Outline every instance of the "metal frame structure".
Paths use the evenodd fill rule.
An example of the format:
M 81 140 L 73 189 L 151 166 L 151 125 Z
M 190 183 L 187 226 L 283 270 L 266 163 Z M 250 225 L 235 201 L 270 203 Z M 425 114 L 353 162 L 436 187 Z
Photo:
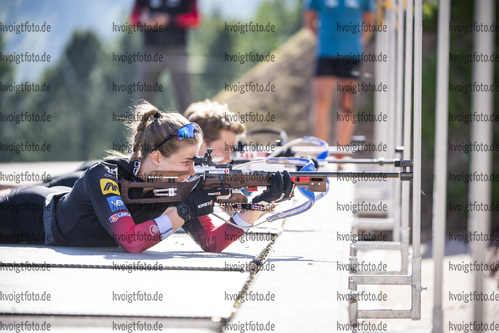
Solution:
M 389 75 L 382 73 L 378 79 L 386 78 L 391 86 L 398 89 L 391 89 L 389 96 L 380 96 L 380 100 L 376 103 L 376 114 L 380 109 L 389 111 L 391 122 L 385 137 L 405 148 L 397 150 L 403 154 L 403 161 L 412 160 L 412 164 L 404 165 L 412 169 L 412 189 L 407 182 L 393 183 L 388 191 L 394 207 L 401 207 L 391 211 L 384 225 L 393 228 L 394 237 L 392 242 L 358 242 L 351 247 L 349 286 L 351 294 L 349 306 L 350 322 L 355 326 L 359 318 L 370 319 L 382 319 L 401 318 L 419 320 L 421 316 L 421 265 L 420 245 L 421 221 L 421 141 L 422 111 L 422 0 L 415 0 L 413 15 L 413 0 L 406 0 L 405 59 L 405 79 L 403 71 L 404 22 L 403 13 L 404 0 L 392 1 L 386 9 L 388 32 L 387 36 L 380 36 L 378 43 L 388 45 L 388 56 L 394 65 L 390 66 Z M 402 310 L 386 309 L 358 310 L 358 285 L 402 285 L 411 286 L 411 308 Z M 362 272 L 358 270 L 357 250 L 373 250 L 374 249 L 399 250 L 401 255 L 401 270 L 396 272 Z M 412 245 L 411 274 L 408 273 L 409 241 L 409 222 L 412 222 Z M 414 75 L 412 78 L 412 59 L 414 55 Z M 411 96 L 412 82 L 414 87 L 412 104 Z M 386 124 L 381 124 L 380 131 L 384 131 Z M 381 63 L 377 68 L 378 72 L 384 67 Z M 378 222 L 370 227 L 381 227 Z M 413 16 L 415 24 L 413 33 Z M 397 151 L 392 146 L 392 152 Z M 415 109 L 412 116 L 412 107 Z M 410 135 L 412 131 L 412 143 Z
M 377 94 L 376 111 L 387 110 L 395 117 L 395 125 L 387 127 L 383 123 L 378 129 L 386 140 L 394 138 L 396 143 L 403 146 L 402 161 L 413 160 L 412 170 L 413 178 L 411 189 L 408 182 L 395 183 L 389 192 L 395 208 L 401 206 L 400 213 L 395 210 L 393 215 L 384 222 L 367 221 L 361 226 L 374 229 L 394 230 L 394 242 L 360 242 L 352 245 L 350 262 L 351 268 L 349 283 L 351 294 L 349 310 L 351 325 L 356 326 L 358 318 L 379 319 L 405 318 L 416 320 L 421 318 L 421 265 L 420 247 L 421 177 L 422 75 L 422 0 L 415 0 L 413 13 L 413 0 L 406 0 L 405 48 L 405 70 L 402 74 L 403 41 L 401 36 L 404 32 L 402 0 L 388 1 L 386 16 L 391 33 L 379 37 L 377 51 L 384 47 L 390 58 L 396 56 L 396 62 L 388 68 L 383 64 L 377 65 L 377 83 L 386 80 L 397 87 L 390 90 L 391 95 Z M 443 332 L 442 296 L 443 292 L 443 261 L 445 245 L 447 153 L 448 127 L 448 96 L 450 40 L 449 29 L 451 0 L 441 0 L 439 4 L 438 33 L 437 92 L 436 108 L 437 112 L 435 142 L 435 169 L 433 205 L 433 248 L 434 266 L 433 332 Z M 358 285 L 406 285 L 412 287 L 411 308 L 406 310 L 381 309 L 377 310 L 358 310 Z M 400 250 L 402 259 L 401 272 L 375 273 L 359 272 L 357 250 L 371 250 L 375 249 Z M 490 25 L 494 22 L 495 4 L 493 0 L 475 0 L 475 21 Z M 490 233 L 490 211 L 474 211 L 469 214 L 468 229 L 472 232 Z M 470 182 L 469 202 L 491 203 L 491 182 Z M 493 82 L 494 62 L 474 62 L 472 66 L 473 81 L 489 85 Z M 493 112 L 493 96 L 491 92 L 475 91 L 472 95 L 472 111 L 478 110 L 490 116 Z M 488 145 L 492 143 L 492 124 L 473 121 L 471 129 L 471 142 L 479 142 Z M 490 175 L 492 161 L 490 152 L 472 151 L 470 170 Z M 474 51 L 492 55 L 494 48 L 493 33 L 474 32 Z M 472 242 L 470 246 L 472 258 L 477 262 L 485 262 L 486 242 Z M 474 321 L 479 322 L 484 320 L 483 302 L 475 302 L 474 307 Z M 483 292 L 483 275 L 479 272 L 474 272 L 474 291 Z M 409 222 L 412 222 L 412 247 L 411 274 L 408 273 L 409 241 L 410 235 Z M 394 24 L 395 10 L 391 5 L 396 2 L 398 22 Z M 394 52 L 395 35 L 397 48 Z M 402 97 L 402 79 L 404 92 Z M 413 16 L 415 21 L 413 30 Z M 411 92 L 414 86 L 413 97 Z
M 433 238 L 434 276 L 433 332 L 443 333 L 443 313 L 442 304 L 443 288 L 442 284 L 444 271 L 443 262 L 445 247 L 446 205 L 447 148 L 448 132 L 448 100 L 449 64 L 450 36 L 449 31 L 451 0 L 441 0 L 439 5 L 437 96 L 436 107 L 437 113 L 435 142 L 435 164 L 433 220 Z M 475 21 L 490 25 L 494 23 L 495 4 L 493 0 L 475 0 Z M 485 233 L 490 232 L 491 213 L 487 211 L 474 212 L 469 213 L 468 224 L 468 231 Z M 470 182 L 469 195 L 469 202 L 491 203 L 491 182 Z M 490 85 L 493 81 L 494 66 L 493 62 L 474 62 L 472 66 L 473 81 Z M 484 114 L 493 115 L 493 96 L 491 92 L 475 91 L 472 96 L 472 111 L 479 110 Z M 490 175 L 491 169 L 491 152 L 472 152 L 471 159 L 470 172 L 475 171 Z M 482 122 L 473 122 L 471 129 L 471 141 L 492 144 L 492 125 Z M 486 54 L 492 54 L 494 50 L 494 42 L 493 33 L 474 32 L 474 50 Z M 475 262 L 485 262 L 486 242 L 475 241 L 470 243 L 472 257 Z M 482 322 L 484 317 L 483 302 L 474 302 L 474 322 Z M 477 270 L 474 274 L 474 289 L 478 292 L 483 292 L 483 274 Z
M 391 122 L 389 126 L 378 124 L 378 132 L 383 133 L 378 138 L 395 142 L 395 147 L 391 146 L 390 150 L 403 160 L 409 160 L 411 149 L 407 149 L 410 145 L 411 122 L 412 60 L 412 27 L 413 17 L 412 5 L 407 5 L 406 15 L 407 27 L 405 31 L 406 48 L 405 53 L 405 72 L 404 67 L 404 4 L 399 2 L 398 6 L 387 6 L 387 23 L 389 27 L 388 42 L 382 34 L 376 49 L 382 49 L 383 45 L 388 45 L 388 54 L 393 63 L 387 66 L 376 63 L 379 77 L 389 80 L 390 86 L 398 88 L 390 90 L 388 95 L 378 93 L 375 99 L 383 101 L 376 104 L 376 109 L 384 105 L 389 111 Z M 409 254 L 409 225 L 407 217 L 409 216 L 409 184 L 405 182 L 392 182 L 384 191 L 389 199 L 390 208 L 387 218 L 357 218 L 354 222 L 354 229 L 392 230 L 393 234 L 393 242 L 360 242 L 352 244 L 351 255 L 355 256 L 358 250 L 380 249 L 387 250 L 395 250 L 400 252 L 400 270 L 385 272 L 392 275 L 407 274 L 409 264 L 408 260 Z M 392 73 L 387 77 L 386 72 Z M 396 67 L 396 71 L 390 70 Z M 404 108 L 401 107 L 405 101 Z

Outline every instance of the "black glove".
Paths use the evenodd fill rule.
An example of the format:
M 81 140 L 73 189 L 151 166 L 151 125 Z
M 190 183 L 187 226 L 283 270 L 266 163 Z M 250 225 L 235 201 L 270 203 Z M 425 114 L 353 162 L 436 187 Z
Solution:
M 213 212 L 214 203 L 214 199 L 210 196 L 203 190 L 201 188 L 204 182 L 204 178 L 201 178 L 196 186 L 192 191 L 185 201 L 177 206 L 177 211 L 180 217 L 181 217 L 187 222 L 194 218 L 201 216 L 208 215 Z
M 282 176 L 280 171 L 272 175 L 272 176 L 270 189 L 266 190 L 261 194 L 255 197 L 252 201 L 252 203 L 262 203 L 260 202 L 273 203 L 281 202 L 291 198 L 295 185 L 292 183 L 290 175 L 288 171 L 283 171 Z

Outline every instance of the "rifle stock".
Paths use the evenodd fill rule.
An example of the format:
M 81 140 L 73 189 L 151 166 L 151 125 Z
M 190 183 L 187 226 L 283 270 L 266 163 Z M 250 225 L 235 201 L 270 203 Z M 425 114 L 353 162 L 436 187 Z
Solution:
M 125 203 L 144 203 L 167 202 L 180 202 L 185 200 L 193 189 L 197 184 L 198 180 L 179 182 L 173 181 L 181 174 L 168 172 L 159 172 L 146 178 L 149 180 L 145 182 L 139 182 L 121 181 L 121 194 Z M 243 189 L 249 191 L 256 191 L 258 187 L 267 187 L 271 185 L 271 176 L 276 172 L 243 172 L 239 170 L 231 170 L 225 169 L 215 173 L 207 171 L 199 177 L 205 178 L 201 189 L 205 190 L 209 195 L 216 196 L 218 201 L 233 202 L 237 198 L 236 202 L 245 203 L 239 200 L 245 196 L 232 195 L 232 190 L 238 190 Z M 312 176 L 309 172 L 290 172 L 291 178 L 296 187 L 308 187 L 310 192 L 326 192 L 327 173 L 313 172 Z M 130 195 L 130 188 L 141 188 L 143 193 L 150 193 L 152 190 L 152 197 L 135 197 Z

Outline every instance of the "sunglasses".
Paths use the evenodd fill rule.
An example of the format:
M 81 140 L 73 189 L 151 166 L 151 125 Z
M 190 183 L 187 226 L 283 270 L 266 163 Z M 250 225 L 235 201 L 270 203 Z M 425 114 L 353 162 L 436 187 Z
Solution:
M 195 124 L 190 123 L 183 126 L 176 131 L 170 134 L 164 139 L 153 149 L 152 149 L 150 153 L 151 153 L 156 150 L 167 141 L 175 136 L 179 139 L 181 140 L 187 138 L 193 138 L 195 137 L 195 133 L 199 132 Z

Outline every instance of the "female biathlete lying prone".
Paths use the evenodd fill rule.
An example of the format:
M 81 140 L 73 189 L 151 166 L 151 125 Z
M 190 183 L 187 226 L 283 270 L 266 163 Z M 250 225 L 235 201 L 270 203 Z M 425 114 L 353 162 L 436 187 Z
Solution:
M 207 215 L 213 212 L 213 198 L 198 189 L 194 189 L 186 200 L 173 208 L 170 203 L 136 204 L 125 206 L 120 196 L 120 180 L 142 182 L 153 171 L 181 171 L 189 174 L 179 177 L 177 181 L 184 181 L 194 173 L 194 158 L 198 153 L 202 139 L 201 129 L 177 113 L 161 113 L 146 101 L 135 107 L 134 111 L 137 122 L 130 124 L 133 152 L 130 157 L 114 156 L 94 165 L 74 184 L 73 188 L 33 186 L 16 190 L 0 200 L 0 243 L 24 242 L 51 245 L 76 246 L 120 246 L 132 253 L 142 252 L 169 236 L 181 227 L 207 252 L 220 252 L 243 234 L 244 230 L 228 224 L 215 227 Z M 286 170 L 282 175 L 277 172 L 272 178 L 271 187 L 252 200 L 257 203 L 278 202 L 289 198 L 294 187 Z M 260 211 L 239 211 L 230 218 L 232 222 L 243 227 L 249 226 L 260 217 Z

